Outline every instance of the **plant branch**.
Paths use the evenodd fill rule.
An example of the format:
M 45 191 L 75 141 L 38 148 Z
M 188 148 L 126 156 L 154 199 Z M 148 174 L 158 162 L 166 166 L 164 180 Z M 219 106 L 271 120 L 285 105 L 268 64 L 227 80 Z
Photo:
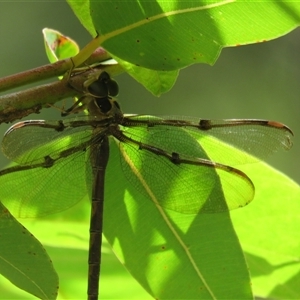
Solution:
M 20 73 L 5 77 L 0 79 L 0 92 L 6 91 L 10 89 L 19 87 L 27 84 L 34 83 L 47 79 L 60 76 L 64 74 L 69 70 L 73 68 L 72 60 L 69 57 L 68 59 L 62 60 L 52 64 L 48 64 L 40 67 L 25 71 Z M 97 48 L 95 51 L 85 63 L 85 65 L 90 65 L 98 62 L 102 62 L 111 58 L 111 56 L 102 48 Z
M 69 97 L 82 96 L 85 90 L 82 85 L 94 71 L 94 69 L 88 69 L 78 74 L 78 73 L 70 78 L 70 82 L 67 78 L 50 83 L 31 88 L 21 91 L 13 93 L 0 97 L 0 124 L 4 122 L 7 123 L 20 119 L 32 113 L 38 113 L 43 108 L 47 108 L 52 107 L 48 104 L 53 104 L 61 100 Z M 101 70 L 106 70 L 111 75 L 116 75 L 122 73 L 123 69 L 118 64 L 114 65 L 101 66 Z

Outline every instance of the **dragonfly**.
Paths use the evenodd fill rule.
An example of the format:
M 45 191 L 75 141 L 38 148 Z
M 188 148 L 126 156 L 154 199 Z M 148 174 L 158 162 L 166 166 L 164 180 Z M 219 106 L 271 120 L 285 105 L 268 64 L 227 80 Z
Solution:
M 110 143 L 116 142 L 119 149 L 120 164 L 129 184 L 145 195 L 157 206 L 184 214 L 219 213 L 242 207 L 250 203 L 254 197 L 255 187 L 250 178 L 235 166 L 259 160 L 281 149 L 289 150 L 292 145 L 293 132 L 286 125 L 274 121 L 251 119 L 234 119 L 216 120 L 170 116 L 129 115 L 123 113 L 118 102 L 114 97 L 118 94 L 118 85 L 104 70 L 96 79 L 89 82 L 83 88 L 83 96 L 69 109 L 64 112 L 65 119 L 52 121 L 40 120 L 21 121 L 9 128 L 5 134 L 2 143 L 2 152 L 17 165 L 1 170 L 0 175 L 5 181 L 0 193 L 4 205 L 9 208 L 14 215 L 22 217 L 36 217 L 58 212 L 73 206 L 91 191 L 91 206 L 88 299 L 98 299 L 103 209 L 105 178 L 105 170 L 109 159 Z M 87 115 L 73 115 L 86 109 L 89 111 Z M 16 172 L 23 172 L 16 183 Z M 190 190 L 197 190 L 197 198 Z M 171 189 L 175 181 L 178 188 Z

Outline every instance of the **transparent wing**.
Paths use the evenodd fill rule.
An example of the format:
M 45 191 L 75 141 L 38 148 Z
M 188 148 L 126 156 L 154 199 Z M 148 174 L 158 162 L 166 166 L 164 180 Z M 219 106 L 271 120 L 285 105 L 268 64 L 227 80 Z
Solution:
M 0 199 L 11 211 L 14 215 L 22 217 L 32 217 L 44 215 L 61 211 L 70 207 L 80 201 L 87 192 L 85 177 L 85 166 L 91 162 L 87 158 L 87 149 L 91 143 L 96 141 L 92 137 L 92 127 L 84 124 L 91 119 L 84 117 L 82 118 L 73 118 L 60 124 L 61 121 L 27 121 L 18 123 L 11 127 L 5 135 L 2 144 L 2 148 L 5 154 L 20 165 L 9 168 L 0 171 Z M 63 130 L 54 128 L 62 128 L 63 124 Z
M 46 215 L 67 209 L 79 202 L 87 192 L 85 178 L 86 154 L 83 150 L 72 154 L 65 159 L 59 160 L 51 167 L 47 168 L 42 167 L 34 168 L 30 168 L 26 170 L 15 171 L 13 166 L 13 172 L 2 174 L 3 172 L 12 169 L 10 168 L 0 171 L 0 200 L 15 216 L 24 217 L 33 217 Z
M 227 120 L 206 120 L 187 117 L 183 118 L 175 116 L 163 116 L 159 118 L 151 116 L 127 116 L 124 119 L 124 125 L 129 128 L 140 126 L 145 126 L 150 134 L 155 135 L 161 131 L 168 135 L 172 132 L 174 128 L 182 128 L 187 134 L 196 139 L 211 160 L 228 165 L 237 165 L 255 161 L 256 159 L 248 155 L 249 154 L 258 158 L 262 159 L 275 152 L 281 149 L 289 150 L 292 145 L 292 141 L 293 132 L 286 126 L 280 123 L 263 120 L 241 120 L 237 119 Z M 173 137 L 181 146 L 180 153 L 185 153 L 184 141 L 175 136 Z M 248 153 L 240 152 L 234 156 L 229 154 L 236 148 Z M 157 147 L 160 141 L 153 138 L 153 141 Z
M 63 155 L 69 155 L 63 152 L 69 149 L 74 152 L 84 149 L 91 139 L 93 128 L 90 122 L 97 122 L 92 117 L 85 116 L 63 121 L 51 121 L 37 120 L 20 122 L 12 126 L 5 134 L 2 143 L 2 151 L 8 158 L 22 165 L 41 163 L 44 161 L 46 156 L 50 156 L 54 160 Z
M 254 196 L 254 187 L 250 179 L 243 172 L 228 166 L 214 163 L 208 160 L 206 152 L 196 140 L 184 130 L 180 128 L 173 127 L 172 131 L 161 130 L 159 126 L 150 128 L 142 127 L 127 128 L 123 133 L 128 139 L 135 140 L 135 143 L 129 142 L 120 143 L 121 159 L 122 167 L 126 176 L 133 186 L 149 197 L 157 204 L 169 209 L 182 213 L 193 214 L 201 212 L 221 212 L 244 206 L 250 202 Z M 171 160 L 176 156 L 176 162 Z
M 243 206 L 250 202 L 254 195 L 254 187 L 247 175 L 227 165 L 231 164 L 244 163 L 255 159 L 244 152 L 235 150 L 236 147 L 259 157 L 263 157 L 281 148 L 288 149 L 291 145 L 292 132 L 282 124 L 259 120 L 229 120 L 213 121 L 190 119 L 188 121 L 173 117 L 160 118 L 147 116 L 132 116 L 124 118 L 121 129 L 126 139 L 119 138 L 123 169 L 128 179 L 137 189 L 146 194 L 158 205 L 183 213 L 218 212 Z M 105 132 L 105 122 L 97 121 L 97 138 L 91 139 L 93 128 L 90 123 L 96 120 L 87 117 L 81 117 L 62 122 L 41 121 L 21 122 L 13 126 L 6 134 L 2 143 L 3 150 L 6 155 L 21 165 L 19 171 L 8 172 L 0 171 L 0 183 L 3 188 L 0 195 L 6 205 L 18 215 L 28 217 L 47 214 L 65 209 L 77 203 L 86 192 L 85 176 L 90 181 L 91 168 L 85 158 L 87 149 L 92 143 L 96 143 Z M 52 165 L 45 164 L 50 156 Z

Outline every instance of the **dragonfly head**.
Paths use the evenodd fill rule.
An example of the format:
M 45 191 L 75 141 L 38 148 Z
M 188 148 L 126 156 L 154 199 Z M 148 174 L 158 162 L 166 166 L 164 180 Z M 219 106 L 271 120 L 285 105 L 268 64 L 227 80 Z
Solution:
M 118 95 L 119 89 L 118 85 L 116 81 L 110 78 L 110 76 L 106 71 L 98 70 L 91 74 L 88 78 L 83 84 L 84 90 L 81 91 L 82 97 L 78 99 L 74 105 L 63 113 L 67 115 L 71 113 L 77 113 L 87 109 L 90 115 L 103 119 L 101 118 L 113 117 L 114 119 L 118 119 L 118 117 L 123 117 L 123 114 L 117 101 L 111 98 Z
M 87 80 L 84 85 L 87 90 L 88 97 L 90 101 L 88 108 L 90 115 L 101 116 L 113 116 L 111 117 L 119 116 L 123 116 L 119 105 L 117 101 L 111 98 L 118 95 L 119 89 L 117 82 L 111 78 L 109 74 L 104 71 L 99 72 L 95 75 Z
M 102 71 L 99 76 L 98 71 L 96 77 L 95 75 L 91 77 L 84 83 L 84 87 L 85 87 L 89 95 L 99 98 L 105 98 L 103 97 L 113 96 L 113 97 L 118 95 L 119 89 L 118 85 L 116 81 L 110 78 L 109 74 L 107 73 L 108 72 Z

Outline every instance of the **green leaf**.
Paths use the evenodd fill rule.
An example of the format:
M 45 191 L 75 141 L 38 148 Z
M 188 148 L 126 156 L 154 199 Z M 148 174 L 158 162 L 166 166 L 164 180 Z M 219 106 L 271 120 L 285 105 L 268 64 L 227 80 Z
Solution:
M 0 273 L 18 287 L 39 298 L 44 299 L 56 299 L 58 287 L 58 278 L 56 273 L 53 268 L 51 260 L 38 240 L 24 227 L 16 221 L 4 206 L 0 202 L 0 242 L 1 246 L 0 251 Z
M 70 6 L 77 17 L 80 21 L 83 26 L 89 31 L 92 36 L 94 36 L 97 34 L 95 29 L 93 23 L 91 16 L 89 7 L 90 5 L 90 1 L 84 0 L 79 0 L 75 1 L 71 0 L 66 0 L 67 2 Z
M 68 1 L 70 5 L 82 23 L 89 31 L 95 37 L 95 29 L 100 35 L 97 39 L 92 41 L 74 60 L 79 65 L 88 58 L 97 46 L 101 45 L 126 68 L 126 62 L 139 67 L 163 71 L 177 70 L 196 63 L 206 63 L 211 65 L 215 63 L 223 47 L 229 47 L 267 41 L 283 35 L 297 27 L 300 19 L 300 2 L 296 1 L 291 2 L 270 0 L 254 1 L 237 0 L 201 1 L 110 1 L 101 0 L 97 1 Z M 149 83 L 139 79 L 147 88 L 157 95 Z M 164 82 L 162 86 L 170 85 L 166 89 L 170 89 L 173 83 Z M 129 74 L 132 67 L 128 65 Z
M 232 219 L 246 256 L 252 278 L 254 293 L 262 297 L 277 299 L 299 299 L 300 245 L 299 241 L 300 213 L 300 186 L 286 176 L 265 164 L 261 163 L 241 167 L 252 179 L 256 187 L 256 195 L 252 204 L 241 210 L 232 213 Z
M 62 60 L 71 57 L 75 55 L 79 52 L 79 48 L 76 42 L 74 41 L 70 38 L 61 34 L 61 33 L 55 30 L 47 28 L 43 29 L 44 40 L 47 56 L 50 62 L 53 63 L 59 60 Z
M 90 10 L 95 28 L 102 37 L 102 46 L 111 53 L 127 61 L 147 68 L 159 70 L 170 70 L 179 69 L 195 63 L 203 63 L 214 64 L 220 52 L 223 47 L 260 42 L 276 38 L 295 28 L 299 24 L 300 2 L 262 1 L 245 1 L 223 0 L 214 2 L 208 1 L 129 1 L 115 1 L 111 2 L 103 1 L 90 1 Z
M 50 216 L 46 220 L 30 219 L 22 219 L 22 224 L 34 234 L 44 246 L 51 258 L 59 275 L 60 279 L 58 295 L 58 299 L 86 299 L 87 278 L 88 270 L 87 270 L 89 227 L 90 205 L 89 200 L 86 199 L 75 207 L 62 213 Z M 100 299 L 152 299 L 122 266 L 112 252 L 110 247 L 104 238 L 102 246 L 101 281 L 101 292 Z M 19 289 L 0 278 L 0 286 L 1 294 L 0 299 L 32 299 L 32 297 Z
M 125 175 L 121 170 L 118 148 L 111 142 L 111 154 L 106 177 L 107 183 L 104 220 L 104 234 L 122 263 L 139 282 L 153 297 L 161 299 L 217 299 L 221 298 L 236 299 L 252 299 L 249 275 L 239 243 L 232 226 L 228 213 L 188 215 L 164 210 L 160 207 L 155 205 L 150 199 L 127 184 Z M 170 178 L 171 185 L 167 189 L 180 190 L 180 186 L 172 185 L 176 178 Z
M 160 96 L 160 95 L 169 91 L 174 85 L 179 73 L 177 70 L 173 71 L 165 71 L 153 70 L 141 67 L 138 67 L 130 63 L 115 57 L 114 57 L 119 63 L 128 73 L 130 75 L 144 86 L 151 92 L 156 96 Z

